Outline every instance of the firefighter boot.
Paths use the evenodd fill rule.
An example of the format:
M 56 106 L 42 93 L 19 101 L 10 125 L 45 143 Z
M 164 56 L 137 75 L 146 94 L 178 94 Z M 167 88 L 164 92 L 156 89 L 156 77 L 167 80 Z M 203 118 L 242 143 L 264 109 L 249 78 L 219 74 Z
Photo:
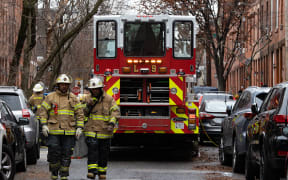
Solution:
M 59 179 L 63 180 L 67 180 L 69 175 L 69 167 L 61 166 L 60 170 L 60 174 L 61 178 Z
M 87 178 L 91 179 L 95 179 L 95 174 L 90 172 L 88 172 L 87 177 Z
M 49 163 L 49 170 L 51 173 L 51 179 L 53 180 L 57 180 L 58 178 L 58 171 L 60 166 L 60 162 L 56 163 Z
M 99 179 L 106 180 L 106 174 L 100 174 L 99 177 Z

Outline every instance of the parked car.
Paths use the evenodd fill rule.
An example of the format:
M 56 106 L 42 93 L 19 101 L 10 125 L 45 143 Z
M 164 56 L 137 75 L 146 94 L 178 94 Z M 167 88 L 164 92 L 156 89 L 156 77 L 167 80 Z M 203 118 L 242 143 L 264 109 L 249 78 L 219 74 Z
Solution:
M 199 102 L 200 107 L 202 103 L 207 100 L 216 100 L 227 101 L 225 102 L 230 101 L 234 101 L 235 99 L 232 94 L 227 93 L 219 91 L 208 91 L 210 92 L 205 92 L 199 93 L 197 94 Z
M 27 165 L 25 142 L 25 135 L 22 126 L 29 124 L 29 120 L 26 118 L 21 118 L 16 119 L 11 110 L 8 106 L 4 101 L 0 100 L 0 158 L 1 162 L 0 165 L 1 174 L 3 179 L 13 180 L 16 170 L 16 166 L 18 171 L 26 171 Z
M 227 107 L 227 111 L 228 115 L 224 120 L 221 125 L 222 136 L 221 137 L 219 149 L 219 160 L 222 165 L 230 165 L 232 162 L 233 172 L 244 172 L 245 164 L 245 157 L 247 149 L 246 138 L 246 133 L 248 124 L 252 118 L 256 115 L 251 112 L 251 105 L 256 103 L 259 108 L 261 106 L 270 89 L 266 87 L 249 87 L 244 90 L 234 106 L 232 110 L 231 107 Z
M 29 107 L 28 101 L 27 100 L 22 90 L 14 86 L 0 86 L 0 99 L 3 99 L 9 106 L 12 110 L 13 113 L 17 119 L 21 118 L 25 118 L 29 119 L 29 124 L 24 126 L 23 125 L 25 135 L 26 143 L 27 156 L 27 160 L 28 164 L 36 164 L 40 156 L 39 132 L 39 122 L 36 117 L 32 110 Z
M 208 86 L 193 86 L 192 89 L 192 93 L 196 93 L 194 94 L 210 91 L 216 91 L 217 93 L 218 89 L 219 88 Z
M 288 125 L 287 127 L 288 117 L 288 82 L 287 82 L 276 85 L 269 92 L 262 105 L 259 111 L 257 109 L 256 104 L 253 104 L 251 108 L 252 112 L 257 114 L 249 123 L 247 129 L 247 140 L 248 146 L 245 167 L 245 173 L 246 179 L 253 179 L 259 176 L 261 180 L 278 180 L 285 175 L 286 171 L 285 166 L 285 162 L 286 156 L 288 152 Z
M 218 143 L 220 138 L 221 132 L 221 124 L 224 118 L 227 116 L 226 109 L 227 106 L 233 106 L 235 102 L 236 101 L 232 101 L 212 100 L 205 100 L 200 107 L 199 111 L 200 127 L 199 132 L 200 130 L 200 140 L 201 144 L 204 140 L 208 140 L 214 143 Z

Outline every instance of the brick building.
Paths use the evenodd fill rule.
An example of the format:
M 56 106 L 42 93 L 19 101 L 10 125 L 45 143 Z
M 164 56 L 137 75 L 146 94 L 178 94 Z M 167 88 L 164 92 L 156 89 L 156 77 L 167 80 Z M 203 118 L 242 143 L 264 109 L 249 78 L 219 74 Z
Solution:
M 14 52 L 15 45 L 17 40 L 18 31 L 20 27 L 21 22 L 22 4 L 22 0 L 0 0 L 0 85 L 5 85 L 7 84 L 9 69 L 9 65 L 12 60 Z M 19 85 L 20 79 L 21 79 L 20 74 L 17 78 L 17 85 Z
M 255 3 L 251 4 L 247 14 L 245 15 L 242 30 L 242 34 L 246 36 L 241 44 L 241 54 L 239 54 L 237 60 L 234 65 L 228 79 L 226 90 L 229 90 L 235 93 L 243 86 L 245 88 L 252 85 L 259 86 L 267 85 L 268 86 L 272 86 L 288 79 L 288 75 L 286 59 L 288 51 L 288 3 L 284 0 L 257 0 Z

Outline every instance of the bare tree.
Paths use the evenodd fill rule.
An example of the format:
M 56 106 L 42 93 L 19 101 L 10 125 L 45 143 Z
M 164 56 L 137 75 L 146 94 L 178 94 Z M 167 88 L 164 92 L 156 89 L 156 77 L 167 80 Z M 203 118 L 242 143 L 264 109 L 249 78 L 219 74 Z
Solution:
M 23 0 L 23 6 L 21 22 L 20 29 L 18 33 L 18 36 L 16 46 L 14 52 L 13 58 L 10 67 L 8 81 L 8 85 L 15 85 L 16 83 L 16 73 L 18 73 L 19 64 L 23 49 L 25 41 L 27 37 L 27 31 L 31 33 L 34 31 L 33 25 L 35 26 L 34 20 L 36 20 L 32 17 L 35 16 L 35 5 L 37 4 L 37 0 Z M 32 37 L 29 37 L 27 45 L 25 50 L 26 56 L 31 51 L 31 47 L 33 50 L 33 45 L 35 41 L 35 36 L 30 36 Z
M 146 14 L 161 13 L 183 15 L 194 15 L 198 23 L 199 29 L 203 36 L 202 41 L 206 47 L 208 55 L 213 59 L 215 64 L 219 90 L 225 90 L 226 86 L 226 81 L 239 51 L 238 45 L 240 40 L 240 31 L 242 24 L 242 19 L 245 14 L 250 3 L 255 0 L 199 0 L 195 1 L 183 0 L 145 0 L 141 0 L 141 3 Z M 232 42 L 228 48 L 227 44 L 229 39 Z

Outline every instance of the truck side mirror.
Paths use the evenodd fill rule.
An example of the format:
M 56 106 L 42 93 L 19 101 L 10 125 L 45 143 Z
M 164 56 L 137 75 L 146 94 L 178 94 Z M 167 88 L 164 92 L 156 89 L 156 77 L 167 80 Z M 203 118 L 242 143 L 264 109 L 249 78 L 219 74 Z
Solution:
M 256 103 L 253 103 L 251 106 L 251 112 L 254 114 L 258 114 L 258 107 Z
M 230 105 L 229 104 L 226 108 L 226 112 L 228 116 L 230 116 L 232 111 L 232 106 Z

